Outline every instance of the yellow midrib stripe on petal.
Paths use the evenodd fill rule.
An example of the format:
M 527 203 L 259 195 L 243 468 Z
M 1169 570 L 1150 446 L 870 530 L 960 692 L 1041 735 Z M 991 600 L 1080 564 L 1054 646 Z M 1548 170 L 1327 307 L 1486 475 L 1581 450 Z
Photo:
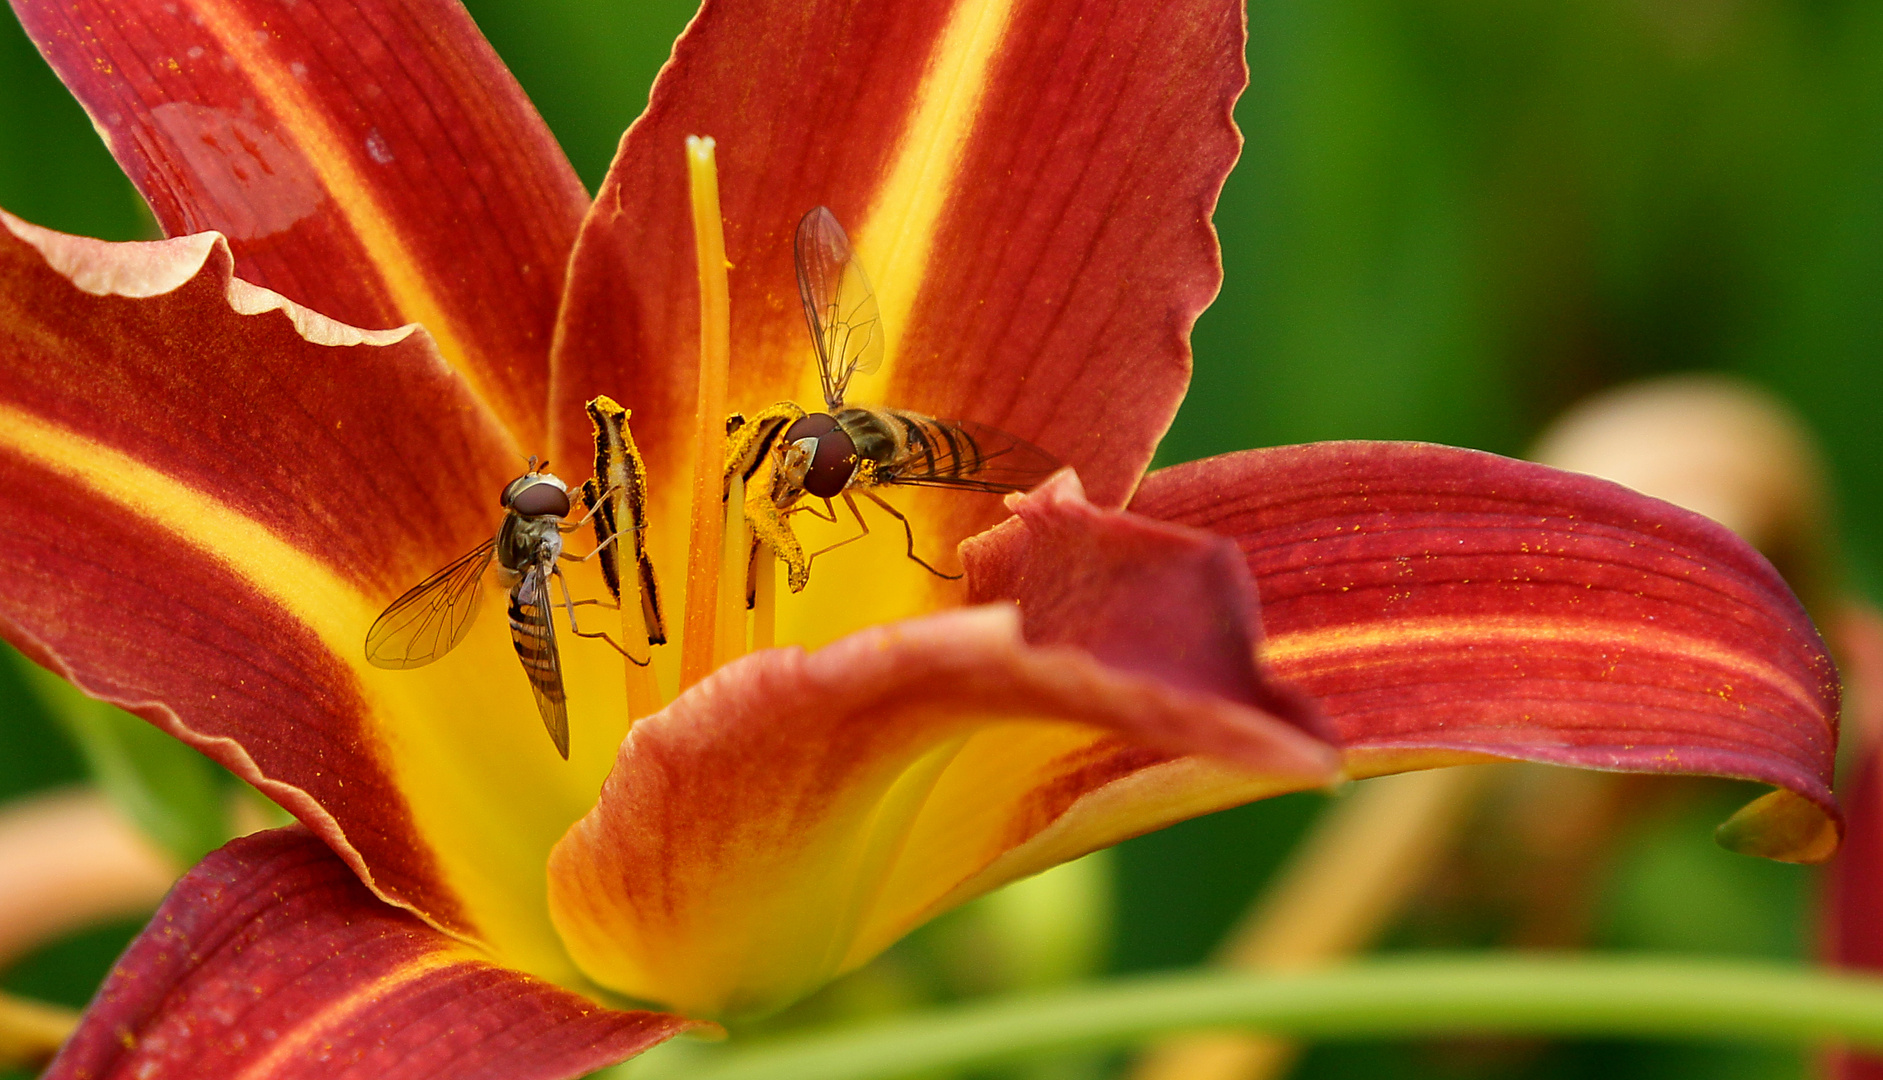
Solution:
M 1370 663 L 1354 655 L 1449 647 L 1455 650 L 1478 645 L 1546 647 L 1572 645 L 1602 649 L 1620 659 L 1625 652 L 1640 651 L 1703 663 L 1779 689 L 1812 713 L 1822 707 L 1815 690 L 1780 669 L 1753 656 L 1725 649 L 1703 638 L 1639 624 L 1616 622 L 1568 622 L 1555 618 L 1506 618 L 1432 617 L 1385 621 L 1362 627 L 1335 628 L 1279 634 L 1265 640 L 1262 656 L 1284 677 L 1301 678 L 1320 672 L 1392 662 L 1386 658 Z
M 884 400 L 914 305 L 928 275 L 936 241 L 986 90 L 993 59 L 1013 20 L 1013 0 L 958 0 L 929 58 L 902 135 L 871 204 L 860 223 L 848 223 L 858 256 L 875 289 L 885 336 L 884 368 L 851 384 L 850 402 L 912 407 L 916 402 Z M 819 558 L 806 593 L 779 598 L 778 640 L 816 646 L 858 626 L 855 596 L 868 593 L 873 622 L 916 616 L 957 601 L 961 593 L 937 582 L 905 556 L 901 529 L 891 520 L 860 543 L 853 543 Z M 898 489 L 891 500 L 916 523 L 918 547 L 931 559 L 952 557 L 923 532 L 920 522 L 936 519 L 929 508 L 963 495 Z M 810 551 L 855 535 L 854 524 L 840 508 L 841 524 L 826 526 L 800 514 L 793 525 Z M 796 401 L 821 403 L 822 393 L 807 341 Z M 863 511 L 884 523 L 884 516 L 872 507 Z
M 424 678 L 409 671 L 381 671 L 365 663 L 364 635 L 379 606 L 324 563 L 229 506 L 148 465 L 24 410 L 0 405 L 0 447 L 78 482 L 145 522 L 222 563 L 231 574 L 313 632 L 354 673 L 371 714 L 364 722 L 391 759 L 380 763 L 392 770 L 417 827 L 430 845 L 446 885 L 461 897 L 476 897 L 479 930 L 505 963 L 563 983 L 577 976 L 547 920 L 546 905 L 512 884 L 491 880 L 492 867 L 474 862 L 472 852 L 498 850 L 514 864 L 509 846 L 523 845 L 533 886 L 540 885 L 540 863 L 554 837 L 533 838 L 502 826 L 521 817 L 513 806 L 491 805 L 483 792 L 462 790 L 440 763 L 453 748 L 439 739 L 467 738 L 464 703 L 438 700 L 441 682 L 465 687 L 459 697 L 484 693 L 482 678 L 465 679 L 465 665 Z M 613 738 L 588 746 L 586 767 L 574 770 L 557 761 L 545 774 L 560 779 L 535 794 L 556 817 L 554 835 L 588 807 L 612 758 Z M 541 739 L 519 674 L 515 685 L 502 690 L 518 703 L 515 716 L 494 716 L 492 723 L 518 722 L 519 738 Z M 510 675 L 507 640 L 494 628 L 487 636 L 487 670 Z M 532 776 L 539 770 L 526 761 L 508 761 L 504 767 L 517 775 Z M 394 723 L 435 714 L 432 726 Z M 483 711 L 503 711 L 486 693 Z M 475 743 L 463 752 L 474 755 L 485 751 Z
M 359 650 L 367 626 L 377 613 L 363 595 L 322 563 L 285 541 L 256 521 L 145 464 L 24 410 L 0 405 L 0 446 L 78 481 L 162 529 L 225 563 L 231 573 L 305 624 L 340 657 Z
M 473 957 L 455 949 L 441 948 L 407 961 L 399 966 L 357 986 L 344 996 L 321 1006 L 314 1014 L 297 1017 L 297 1027 L 271 1045 L 267 1053 L 236 1074 L 230 1080 L 265 1080 L 292 1066 L 295 1075 L 304 1075 L 308 1055 L 316 1040 L 341 1030 L 364 1008 L 378 1004 L 398 988 L 445 968 L 477 960 Z
M 857 233 L 856 247 L 875 288 L 885 331 L 885 372 L 895 363 L 898 345 L 930 265 L 936 235 L 985 94 L 992 60 L 1011 22 L 1013 0 L 959 0 L 938 40 L 916 94 L 916 104 L 882 184 Z M 808 380 L 802 400 L 819 400 L 815 377 Z M 882 386 L 883 373 L 870 378 Z
M 441 302 L 425 284 L 425 275 L 386 208 L 374 197 L 372 185 L 353 167 L 347 141 L 291 75 L 286 65 L 263 53 L 268 35 L 265 20 L 258 25 L 244 20 L 233 6 L 205 1 L 194 6 L 205 27 L 262 92 L 285 130 L 293 132 L 327 193 L 368 254 L 404 319 L 424 325 L 451 366 L 465 377 L 488 411 L 502 418 L 509 415 L 493 405 L 503 397 L 499 388 L 485 384 L 483 367 L 466 364 L 466 350 Z

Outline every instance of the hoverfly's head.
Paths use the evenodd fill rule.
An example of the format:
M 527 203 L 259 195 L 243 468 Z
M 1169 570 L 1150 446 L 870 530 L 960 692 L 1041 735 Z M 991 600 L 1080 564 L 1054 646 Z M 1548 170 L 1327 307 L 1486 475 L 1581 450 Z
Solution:
M 564 517 L 570 512 L 571 506 L 566 484 L 559 478 L 547 472 L 539 471 L 536 462 L 532 458 L 530 471 L 507 484 L 501 498 L 501 506 L 523 517 Z
M 784 433 L 779 444 L 781 459 L 777 471 L 790 488 L 803 491 L 820 498 L 833 498 L 843 490 L 855 472 L 857 457 L 854 441 L 829 413 L 813 413 L 798 419 Z

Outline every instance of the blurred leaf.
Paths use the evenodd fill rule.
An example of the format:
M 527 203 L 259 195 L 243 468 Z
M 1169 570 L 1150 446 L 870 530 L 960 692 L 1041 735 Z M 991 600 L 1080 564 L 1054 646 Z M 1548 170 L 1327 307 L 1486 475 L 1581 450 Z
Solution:
M 27 998 L 78 1008 L 85 1005 L 119 956 L 143 927 L 143 920 L 126 920 L 91 928 L 42 947 L 11 964 L 0 978 L 0 989 Z
M 79 748 L 94 780 L 119 808 L 149 836 L 177 856 L 184 865 L 191 865 L 229 839 L 223 777 L 218 767 L 191 748 L 134 715 L 80 693 L 63 680 L 35 666 L 30 668 L 29 679 L 50 713 L 61 722 Z
M 143 239 L 156 235 L 155 225 L 139 196 L 119 170 L 81 108 L 57 80 L 9 11 L 0 15 L 0 207 L 44 226 L 68 232 L 115 240 Z
M 1328 801 L 1320 793 L 1301 793 L 1258 802 L 1189 821 L 1128 841 L 1114 849 L 1118 896 L 1118 940 L 1114 943 L 1111 968 L 1121 973 L 1197 964 L 1210 955 Z
M 654 76 L 670 54 L 672 44 L 698 7 L 696 0 L 637 0 L 631 3 L 586 0 L 520 3 L 513 0 L 469 0 L 466 6 L 547 121 L 590 191 L 598 186 L 628 125 L 644 108 Z M 738 148 L 726 147 L 721 154 L 736 167 Z
M 0 748 L 0 801 L 38 790 L 63 785 L 83 778 L 86 772 L 82 760 L 27 681 L 29 670 L 37 670 L 9 646 L 0 645 Z
M 1806 957 L 1811 869 L 1733 854 L 1713 844 L 1709 829 L 1747 793 L 1741 785 L 1707 785 L 1705 797 L 1684 800 L 1675 810 L 1648 823 L 1621 852 L 1602 908 L 1601 943 L 1626 948 L 1785 958 Z
M 1816 1073 L 1808 1066 L 1815 1055 L 1788 1048 L 1747 1046 L 1733 1047 L 1700 1044 L 1612 1042 L 1583 1044 L 1552 1056 L 1560 1063 L 1554 1074 L 1565 1076 L 1601 1076 L 1608 1080 L 1801 1080 Z
M 1105 849 L 1058 866 L 995 891 L 970 905 L 999 944 L 998 961 L 1003 969 L 998 989 L 1013 990 L 1063 985 L 1098 972 L 1105 965 L 1115 918 L 1114 849 Z

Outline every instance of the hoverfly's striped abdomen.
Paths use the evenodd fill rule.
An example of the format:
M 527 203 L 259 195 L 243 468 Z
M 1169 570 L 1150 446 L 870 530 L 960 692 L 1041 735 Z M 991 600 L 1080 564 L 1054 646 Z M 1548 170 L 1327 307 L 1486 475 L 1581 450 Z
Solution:
M 565 693 L 557 648 L 550 620 L 547 573 L 538 566 L 527 571 L 510 592 L 508 614 L 514 649 L 530 682 L 547 730 L 564 758 L 568 757 L 568 734 Z
M 897 409 L 850 407 L 836 414 L 836 421 L 855 443 L 857 458 L 875 463 L 878 482 L 891 483 L 906 475 L 936 480 L 972 477 L 986 461 L 980 446 L 972 434 L 955 423 Z
M 971 433 L 962 427 L 917 414 L 890 410 L 889 415 L 903 427 L 905 448 L 901 461 L 906 471 L 916 475 L 943 478 L 961 478 L 973 476 L 981 469 L 985 461 L 980 445 Z
M 545 695 L 559 701 L 563 699 L 563 691 L 556 679 L 556 651 L 553 641 L 545 627 L 549 616 L 545 607 L 534 594 L 533 583 L 517 586 L 510 596 L 509 617 L 514 647 L 533 684 Z

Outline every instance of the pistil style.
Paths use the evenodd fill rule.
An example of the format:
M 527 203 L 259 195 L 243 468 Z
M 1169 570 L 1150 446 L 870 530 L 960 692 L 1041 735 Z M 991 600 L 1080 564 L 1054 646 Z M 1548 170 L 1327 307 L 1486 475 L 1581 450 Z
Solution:
M 730 360 L 729 286 L 717 181 L 714 140 L 709 137 L 688 136 L 686 150 L 700 297 L 700 358 L 695 424 L 690 530 L 680 688 L 691 686 L 714 669 L 719 640 L 717 631 L 721 567 L 724 556 L 724 510 L 721 503 L 722 470 L 715 464 L 723 460 Z

